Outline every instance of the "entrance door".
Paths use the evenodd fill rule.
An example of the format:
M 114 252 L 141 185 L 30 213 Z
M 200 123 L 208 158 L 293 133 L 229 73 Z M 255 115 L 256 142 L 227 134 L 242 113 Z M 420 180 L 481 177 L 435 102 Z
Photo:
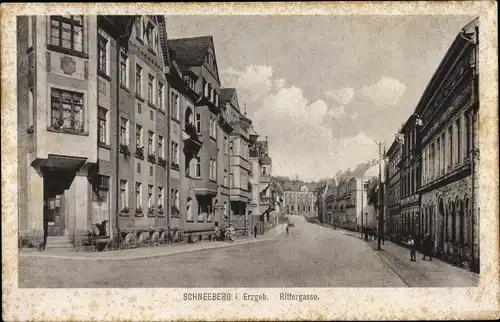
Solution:
M 46 214 L 47 226 L 47 232 L 48 236 L 62 236 L 64 230 L 63 215 L 61 207 L 61 197 L 62 196 L 58 195 L 54 197 L 47 198 L 45 202 L 46 204 L 45 210 Z

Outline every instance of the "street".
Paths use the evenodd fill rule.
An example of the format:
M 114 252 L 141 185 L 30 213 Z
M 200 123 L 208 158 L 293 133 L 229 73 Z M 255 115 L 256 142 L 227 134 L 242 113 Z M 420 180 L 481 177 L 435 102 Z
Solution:
M 75 259 L 74 260 L 30 257 L 21 257 L 19 265 L 19 287 L 26 288 L 42 287 L 46 288 L 125 287 L 405 287 L 405 283 L 375 254 L 368 244 L 354 237 L 314 224 L 307 223 L 304 218 L 290 216 L 291 221 L 296 225 L 290 231 L 290 235 L 283 234 L 270 241 L 210 250 L 206 250 L 158 258 L 116 261 Z

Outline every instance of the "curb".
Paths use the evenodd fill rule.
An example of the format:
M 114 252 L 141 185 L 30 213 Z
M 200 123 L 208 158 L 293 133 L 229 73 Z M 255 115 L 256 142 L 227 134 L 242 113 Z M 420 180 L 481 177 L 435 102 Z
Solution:
M 137 256 L 121 257 L 117 258 L 109 257 L 95 258 L 97 257 L 73 256 L 67 256 L 55 254 L 32 253 L 30 252 L 22 253 L 24 252 L 19 252 L 19 258 L 46 258 L 55 259 L 78 260 L 107 261 L 134 260 L 145 259 L 149 259 L 169 256 L 208 250 L 225 248 L 244 245 L 272 240 L 282 235 L 285 230 L 284 229 L 275 236 L 263 239 L 249 240 L 248 241 L 236 244 L 231 243 L 210 247 L 195 249 L 189 249 L 180 251 L 176 251 L 168 253 L 163 253 L 148 255 Z
M 396 269 L 393 264 L 392 264 L 378 253 L 378 252 L 369 242 L 365 242 L 372 250 L 384 263 L 389 269 L 391 271 L 409 288 L 413 286 L 411 286 L 397 273 Z

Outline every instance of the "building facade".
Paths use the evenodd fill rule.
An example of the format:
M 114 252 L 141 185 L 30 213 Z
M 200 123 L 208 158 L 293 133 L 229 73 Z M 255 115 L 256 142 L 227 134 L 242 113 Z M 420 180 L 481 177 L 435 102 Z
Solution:
M 18 18 L 18 101 L 19 193 L 26 202 L 19 203 L 19 235 L 66 238 L 71 242 L 84 237 L 93 224 L 106 222 L 106 234 L 136 232 L 171 230 L 200 235 L 210 234 L 215 226 L 233 224 L 238 230 L 247 228 L 248 202 L 257 202 L 257 213 L 260 217 L 260 180 L 263 167 L 270 173 L 271 160 L 258 156 L 256 164 L 250 162 L 249 147 L 255 145 L 258 136 L 251 128 L 251 121 L 239 111 L 236 93 L 223 105 L 220 100 L 221 90 L 213 39 L 209 36 L 168 40 L 165 17 L 158 15 L 139 16 L 27 16 Z M 253 172 L 259 178 L 255 183 L 258 196 L 251 196 L 249 178 Z
M 318 217 L 317 194 L 312 191 L 310 191 L 306 185 L 303 185 L 299 191 L 284 191 L 284 200 L 285 204 L 288 214 L 293 215 L 298 215 L 308 217 Z
M 405 123 L 401 129 L 401 133 L 403 140 L 401 147 L 400 178 L 401 193 L 400 206 L 401 211 L 400 220 L 401 225 L 400 230 L 403 238 L 407 238 L 411 235 L 415 237 L 415 233 L 419 230 L 420 202 L 418 190 L 420 186 L 421 178 L 420 174 L 421 170 L 420 141 L 419 132 L 420 128 L 418 116 L 416 114 L 412 114 Z
M 399 164 L 401 160 L 401 145 L 398 140 L 394 140 L 388 150 L 386 155 L 387 159 L 387 175 L 385 200 L 386 210 L 385 215 L 386 213 L 385 219 L 386 227 L 385 231 L 388 236 L 396 234 L 401 226 L 400 218 L 401 211 L 400 206 L 401 198 L 400 193 L 401 189 L 400 180 L 400 169 Z
M 477 19 L 468 25 L 458 34 L 427 87 L 416 109 L 422 119 L 421 140 L 421 152 L 423 163 L 423 170 L 421 175 L 422 185 L 419 191 L 421 195 L 421 209 L 422 215 L 419 234 L 429 233 L 435 242 L 434 247 L 437 254 L 446 258 L 455 258 L 459 256 L 475 270 L 479 269 L 479 247 L 478 222 L 479 210 L 477 200 L 479 186 L 477 177 L 478 157 L 478 94 L 478 66 L 477 62 L 479 25 Z

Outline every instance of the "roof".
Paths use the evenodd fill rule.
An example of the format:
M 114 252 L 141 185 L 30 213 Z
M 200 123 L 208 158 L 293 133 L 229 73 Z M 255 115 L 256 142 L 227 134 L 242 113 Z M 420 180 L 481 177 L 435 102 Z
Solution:
M 379 173 L 379 169 L 378 164 L 371 166 L 364 174 L 365 177 L 378 177 Z
M 224 102 L 230 102 L 232 99 L 236 90 L 237 89 L 231 88 L 221 88 L 220 93 L 219 99 L 221 103 Z
M 168 45 L 176 54 L 176 60 L 181 64 L 185 66 L 199 66 L 203 64 L 205 59 L 208 48 L 213 45 L 213 41 L 212 36 L 202 36 L 198 37 L 175 39 L 168 39 Z

